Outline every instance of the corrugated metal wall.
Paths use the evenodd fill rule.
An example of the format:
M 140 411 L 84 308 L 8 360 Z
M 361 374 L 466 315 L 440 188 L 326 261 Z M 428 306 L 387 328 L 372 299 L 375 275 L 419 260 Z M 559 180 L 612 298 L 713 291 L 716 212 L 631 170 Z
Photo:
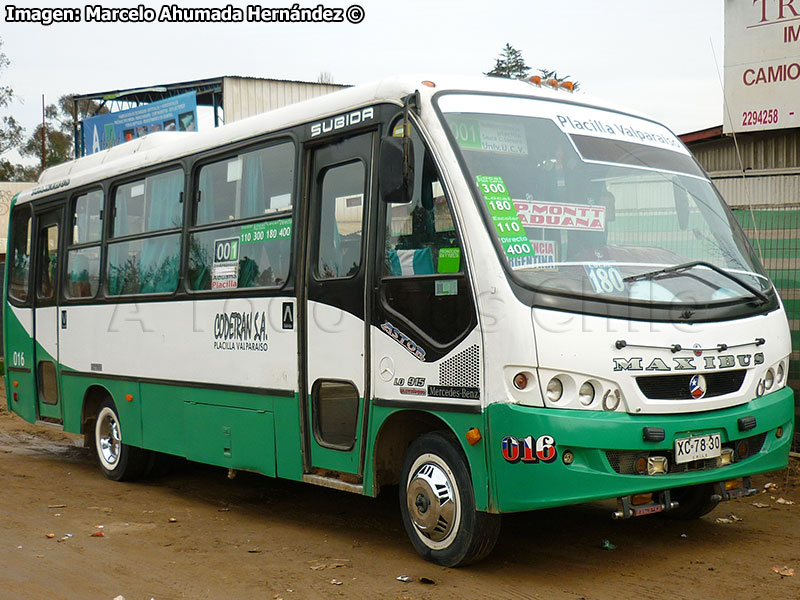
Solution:
M 223 95 L 224 117 L 226 124 L 237 120 L 312 98 L 343 89 L 348 86 L 336 84 L 328 84 L 236 77 L 223 77 Z
M 790 323 L 792 346 L 788 383 L 795 390 L 796 416 L 800 415 L 800 317 L 800 130 L 793 129 L 755 134 L 739 135 L 735 141 L 731 136 L 687 144 L 709 174 L 753 244 L 784 303 Z M 795 446 L 800 445 L 800 434 L 795 433 Z M 746 176 L 742 177 L 742 165 Z M 741 160 L 737 154 L 737 143 Z

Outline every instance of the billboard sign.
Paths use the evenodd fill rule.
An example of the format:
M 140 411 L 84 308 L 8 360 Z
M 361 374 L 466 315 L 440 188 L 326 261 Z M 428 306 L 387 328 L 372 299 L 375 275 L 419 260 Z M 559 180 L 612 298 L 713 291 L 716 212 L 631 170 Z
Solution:
M 84 153 L 88 155 L 157 131 L 197 131 L 196 92 L 189 92 L 127 110 L 99 115 L 85 119 L 83 123 Z
M 725 0 L 725 87 L 724 132 L 745 132 L 796 127 L 800 126 L 800 0 Z

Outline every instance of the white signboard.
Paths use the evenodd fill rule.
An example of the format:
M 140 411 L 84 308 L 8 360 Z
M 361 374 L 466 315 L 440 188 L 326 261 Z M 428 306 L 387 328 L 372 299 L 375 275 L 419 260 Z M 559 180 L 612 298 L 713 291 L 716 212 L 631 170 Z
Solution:
M 724 133 L 800 127 L 800 0 L 725 0 L 725 86 Z

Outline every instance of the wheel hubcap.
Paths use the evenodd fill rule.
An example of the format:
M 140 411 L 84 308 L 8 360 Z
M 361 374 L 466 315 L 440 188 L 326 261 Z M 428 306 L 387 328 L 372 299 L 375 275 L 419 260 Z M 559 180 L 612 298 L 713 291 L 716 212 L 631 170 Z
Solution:
M 427 463 L 418 469 L 409 483 L 407 490 L 407 503 L 411 519 L 418 531 L 435 542 L 445 539 L 452 531 L 455 524 L 456 508 L 456 500 L 453 493 L 453 487 L 447 475 L 438 465 Z
M 103 459 L 108 465 L 115 465 L 119 457 L 120 446 L 121 444 L 118 424 L 115 418 L 110 414 L 104 414 L 99 427 L 99 450 Z

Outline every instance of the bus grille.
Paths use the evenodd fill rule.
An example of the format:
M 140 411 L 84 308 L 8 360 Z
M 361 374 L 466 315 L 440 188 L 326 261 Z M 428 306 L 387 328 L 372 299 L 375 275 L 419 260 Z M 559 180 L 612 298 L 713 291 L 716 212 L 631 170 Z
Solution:
M 608 450 L 606 456 L 610 465 L 617 474 L 635 474 L 634 465 L 636 459 L 641 456 L 647 457 L 652 456 L 665 456 L 669 462 L 669 474 L 708 470 L 716 468 L 716 459 L 706 459 L 679 464 L 674 463 L 674 452 L 670 450 L 646 452 L 641 452 L 618 450 Z M 747 443 L 747 453 L 745 458 L 735 458 L 736 462 L 749 458 L 760 452 L 764 444 L 767 434 L 764 433 L 744 439 Z M 734 449 L 738 441 L 724 443 L 722 447 Z
M 642 393 L 649 399 L 664 400 L 687 400 L 692 399 L 690 391 L 690 381 L 694 374 L 661 375 L 636 377 L 636 381 Z M 746 374 L 746 370 L 727 371 L 711 373 L 703 373 L 707 386 L 705 398 L 714 397 L 737 392 L 741 387 Z

